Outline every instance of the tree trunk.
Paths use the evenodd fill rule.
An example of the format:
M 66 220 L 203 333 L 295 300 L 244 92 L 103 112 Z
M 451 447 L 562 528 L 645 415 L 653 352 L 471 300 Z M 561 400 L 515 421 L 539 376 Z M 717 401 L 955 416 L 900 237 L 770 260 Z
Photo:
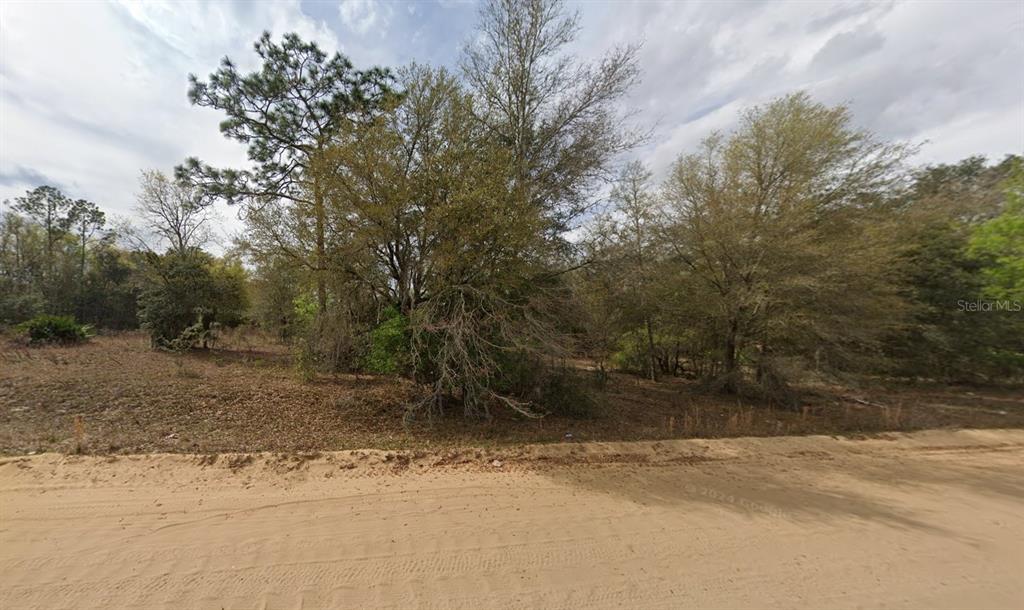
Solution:
M 768 370 L 768 357 L 769 349 L 767 337 L 767 333 L 766 332 L 760 346 L 759 353 L 757 371 L 757 381 L 759 384 L 763 382 Z
M 769 353 L 768 326 L 768 309 L 765 310 L 765 318 L 761 334 L 761 341 L 759 351 L 756 379 L 758 384 L 762 383 L 767 373 Z
M 316 253 L 315 251 L 318 313 L 325 314 L 327 307 L 327 291 L 325 274 L 326 270 L 325 225 L 325 219 L 324 198 L 318 182 L 314 180 L 314 200 Z
M 77 313 L 80 321 L 85 317 L 85 277 L 87 237 L 84 231 L 81 234 L 80 270 L 79 280 L 78 301 Z
M 724 391 L 735 394 L 738 390 L 737 377 L 738 368 L 737 355 L 737 344 L 738 324 L 735 319 L 730 322 L 730 326 L 726 338 L 725 345 L 724 364 L 725 370 L 724 374 L 725 378 Z
M 651 381 L 656 381 L 656 371 L 655 350 L 652 326 L 649 316 L 645 320 L 648 343 L 648 355 L 649 377 Z

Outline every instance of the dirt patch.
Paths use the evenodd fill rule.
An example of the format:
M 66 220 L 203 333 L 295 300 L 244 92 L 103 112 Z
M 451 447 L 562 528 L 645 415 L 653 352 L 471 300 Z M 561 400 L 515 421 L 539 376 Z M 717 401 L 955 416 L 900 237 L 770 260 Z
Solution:
M 403 426 L 403 411 L 419 390 L 405 380 L 369 375 L 332 375 L 304 383 L 292 368 L 285 346 L 241 338 L 204 353 L 174 354 L 151 350 L 145 337 L 137 333 L 98 337 L 84 346 L 27 348 L 10 343 L 0 345 L 0 453 L 58 452 L 96 454 L 171 452 L 215 455 L 254 452 L 310 452 L 362 448 L 429 450 L 440 448 L 499 447 L 529 443 L 613 441 L 819 434 L 870 437 L 884 432 L 937 428 L 1024 428 L 1024 393 L 1007 390 L 927 386 L 860 389 L 818 387 L 805 390 L 805 402 L 795 410 L 700 393 L 694 384 L 681 380 L 651 382 L 624 375 L 613 375 L 601 399 L 607 404 L 600 417 L 579 420 L 554 415 L 529 421 L 501 411 L 492 422 L 465 422 L 456 414 L 432 426 Z

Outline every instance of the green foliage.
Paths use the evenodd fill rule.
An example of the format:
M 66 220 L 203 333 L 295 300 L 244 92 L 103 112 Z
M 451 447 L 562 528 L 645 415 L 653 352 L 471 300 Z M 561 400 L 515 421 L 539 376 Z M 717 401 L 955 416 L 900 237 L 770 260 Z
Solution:
M 269 32 L 264 32 L 254 46 L 262 64 L 260 69 L 247 74 L 239 72 L 236 64 L 226 58 L 206 82 L 190 74 L 189 100 L 194 105 L 222 110 L 228 117 L 219 125 L 223 136 L 246 144 L 249 158 L 257 165 L 251 170 L 216 170 L 192 158 L 176 170 L 177 176 L 200 186 L 208 193 L 237 203 L 256 193 L 262 196 L 270 193 L 309 200 L 302 180 L 289 179 L 309 173 L 312 151 L 323 146 L 343 126 L 363 113 L 370 113 L 390 95 L 391 75 L 381 67 L 357 71 L 348 58 L 338 52 L 329 57 L 315 43 L 303 41 L 296 33 L 286 33 L 280 43 L 273 41 Z
M 885 349 L 892 363 L 887 370 L 901 375 L 956 382 L 981 382 L 1013 379 L 1023 372 L 1024 347 L 1019 337 L 1024 336 L 1024 317 L 1018 312 L 996 309 L 972 311 L 965 306 L 1000 299 L 1013 302 L 1013 216 L 1015 208 L 1013 177 L 1017 176 L 1018 159 L 1011 158 L 995 166 L 986 165 L 983 159 L 973 157 L 956 164 L 931 167 L 919 172 L 902 216 L 904 220 L 903 251 L 890 272 L 899 279 L 911 308 L 909 322 L 889 337 Z
M 368 371 L 384 374 L 391 374 L 405 372 L 409 366 L 410 348 L 410 338 L 407 318 L 400 313 L 395 307 L 389 307 L 381 313 L 381 322 L 370 332 L 370 347 L 363 360 L 363 367 Z
M 15 199 L 15 210 L 24 214 L 38 223 L 46 231 L 47 245 L 47 253 L 50 258 L 47 263 L 52 264 L 52 248 L 57 239 L 67 232 L 71 224 L 71 219 L 67 214 L 72 205 L 72 201 L 59 190 L 51 186 L 40 186 Z
M 331 309 L 324 313 L 319 313 L 316 301 L 304 296 L 299 302 L 303 318 L 302 329 L 295 344 L 296 366 L 301 376 L 307 380 L 313 378 L 319 371 L 331 373 L 356 369 L 359 347 L 351 317 L 345 309 Z
M 598 177 L 607 175 L 616 156 L 634 147 L 642 138 L 630 128 L 621 110 L 624 98 L 639 79 L 638 45 L 615 45 L 590 66 L 577 60 L 570 50 L 578 33 L 579 14 L 561 0 L 489 0 L 480 4 L 477 39 L 466 47 L 462 61 L 465 80 L 479 106 L 475 115 L 487 127 L 488 139 L 498 142 L 510 153 L 513 171 L 509 183 L 512 191 L 541 212 L 541 217 L 552 235 L 560 237 L 589 209 Z
M 137 301 L 139 293 L 136 277 L 141 255 L 125 252 L 104 239 L 92 248 L 85 278 L 78 300 L 79 317 L 99 327 L 120 330 L 133 329 L 138 327 Z
M 510 152 L 501 148 L 476 119 L 472 100 L 449 72 L 414 66 L 401 73 L 406 95 L 395 111 L 367 124 L 356 124 L 325 153 L 325 166 L 339 168 L 324 181 L 330 195 L 326 212 L 337 240 L 330 249 L 344 254 L 330 260 L 348 282 L 331 307 L 352 307 L 350 318 L 367 335 L 381 322 L 357 304 L 367 300 L 388 303 L 408 317 L 410 361 L 407 367 L 389 348 L 377 353 L 379 344 L 399 343 L 399 322 L 383 325 L 363 362 L 377 370 L 413 370 L 417 380 L 431 386 L 430 410 L 444 403 L 460 402 L 467 417 L 487 417 L 491 406 L 503 405 L 529 413 L 527 402 L 495 391 L 504 376 L 498 361 L 508 349 L 526 349 L 549 353 L 563 333 L 540 315 L 555 291 L 547 292 L 546 281 L 556 245 L 545 232 L 541 210 L 509 192 Z
M 1024 304 L 1024 163 L 1017 157 L 1010 175 L 1004 184 L 1006 203 L 1002 213 L 977 227 L 971 235 L 967 251 L 971 257 L 984 262 L 983 274 L 986 282 L 984 293 L 987 298 L 1014 301 Z
M 32 318 L 46 309 L 46 301 L 42 294 L 37 291 L 22 289 L 15 289 L 10 282 L 0 282 L 0 326 L 14 324 Z
M 289 291 L 264 284 L 262 312 L 308 329 L 296 343 L 302 368 L 321 370 L 356 364 L 375 371 L 414 371 L 419 381 L 432 385 L 434 401 L 460 400 L 467 416 L 488 416 L 490 405 L 502 404 L 527 415 L 535 398 L 500 394 L 506 376 L 499 363 L 508 351 L 526 351 L 536 363 L 550 363 L 568 341 L 552 314 L 568 302 L 569 292 L 550 279 L 571 265 L 562 233 L 585 210 L 613 158 L 637 140 L 624 126 L 618 104 L 638 75 L 634 47 L 611 51 L 597 67 L 578 64 L 567 52 L 575 33 L 574 18 L 559 2 L 537 0 L 531 4 L 491 3 L 481 11 L 482 26 L 502 48 L 467 50 L 468 88 L 447 71 L 414 66 L 403 72 L 403 95 L 393 95 L 391 74 L 382 69 L 356 70 L 344 55 L 330 56 L 292 33 L 275 42 L 267 33 L 255 43 L 260 67 L 247 74 L 227 59 L 205 82 L 191 76 L 189 97 L 193 104 L 224 111 L 221 133 L 247 145 L 250 168 L 217 170 L 191 158 L 175 171 L 177 177 L 197 187 L 203 196 L 247 205 L 246 251 L 268 270 L 276 264 L 302 269 L 298 294 L 316 290 L 316 317 L 300 308 L 284 314 Z M 381 319 L 372 316 L 384 302 L 403 314 Z M 517 100 L 516 109 L 502 103 L 505 98 Z
M 515 396 L 531 404 L 536 412 L 554 414 L 576 419 L 587 419 L 599 417 L 605 414 L 607 405 L 603 397 L 596 390 L 603 380 L 589 376 L 568 366 L 547 363 L 526 352 L 512 351 L 500 355 L 498 368 L 502 374 L 493 387 L 504 395 Z
M 209 268 L 209 272 L 212 285 L 210 302 L 204 306 L 209 312 L 212 317 L 212 322 L 228 327 L 236 327 L 246 322 L 250 304 L 247 286 L 248 280 L 248 273 L 242 265 L 240 260 L 232 258 L 215 258 Z
M 70 344 L 83 342 L 91 336 L 91 326 L 79 324 L 73 316 L 62 316 L 43 314 L 35 317 L 18 326 L 18 331 L 26 335 L 30 343 L 34 344 L 45 343 L 55 343 Z
M 384 374 L 407 374 L 429 388 L 429 397 L 409 410 L 429 417 L 456 403 L 467 417 L 487 417 L 500 406 L 530 418 L 554 411 L 578 418 L 602 412 L 586 381 L 564 364 L 578 355 L 649 376 L 692 374 L 714 388 L 795 404 L 789 380 L 803 374 L 894 373 L 947 379 L 990 380 L 1019 366 L 1020 316 L 975 315 L 956 309 L 965 299 L 1024 299 L 1024 190 L 1019 163 L 1003 194 L 997 187 L 1013 163 L 991 167 L 980 157 L 908 174 L 913 147 L 881 140 L 854 125 L 848 107 L 823 105 L 799 92 L 744 111 L 734 131 L 709 136 L 696 151 L 680 156 L 659 189 L 641 163 L 628 163 L 610 194 L 611 212 L 598 217 L 585 244 L 567 238 L 595 203 L 616 158 L 639 141 L 618 109 L 638 75 L 635 46 L 615 49 L 594 65 L 580 65 L 569 55 L 579 19 L 558 0 L 488 1 L 481 8 L 480 35 L 464 49 L 462 79 L 446 70 L 413 65 L 399 72 L 399 96 L 386 69 L 356 70 L 344 55 L 331 56 L 292 33 L 275 42 L 267 33 L 256 42 L 257 70 L 245 73 L 227 58 L 205 81 L 190 77 L 190 102 L 225 113 L 222 134 L 247 146 L 250 165 L 243 169 L 215 169 L 191 158 L 176 170 L 196 210 L 214 198 L 244 205 L 248 231 L 240 246 L 255 267 L 255 316 L 292 343 L 303 375 L 357 368 Z M 235 263 L 193 253 L 184 246 L 147 264 L 140 316 L 158 343 L 192 345 L 206 341 L 214 324 L 239 322 L 246 312 L 245 271 Z M 71 247 L 59 224 L 30 236 L 50 252 Z M 30 265 L 52 268 L 56 258 L 47 254 Z M 46 211 L 45 191 L 33 209 Z
M 304 41 L 295 33 L 286 33 L 280 43 L 273 41 L 269 32 L 263 33 L 254 46 L 262 66 L 254 72 L 242 73 L 228 57 L 206 82 L 190 74 L 189 100 L 195 105 L 223 111 L 228 117 L 219 125 L 223 136 L 245 144 L 252 166 L 247 169 L 217 169 L 191 157 L 175 170 L 178 181 L 190 185 L 204 202 L 217 197 L 231 203 L 250 204 L 249 224 L 261 228 L 254 245 L 278 254 L 285 251 L 289 259 L 313 271 L 317 291 L 318 311 L 323 314 L 327 306 L 327 238 L 324 173 L 318 165 L 324 151 L 349 125 L 372 119 L 381 107 L 392 103 L 391 74 L 385 69 L 356 70 L 350 60 L 339 52 L 330 57 L 314 43 Z M 283 215 L 297 222 L 297 226 L 277 223 Z
M 308 316 L 298 310 L 297 304 L 302 297 L 303 277 L 299 270 L 280 257 L 258 258 L 256 262 L 256 268 L 250 285 L 253 304 L 253 317 L 261 327 L 275 333 L 283 340 L 288 340 L 304 332 L 315 313 L 315 299 L 310 298 L 309 302 L 313 307 Z
M 849 110 L 845 106 L 827 107 L 798 92 L 743 112 L 736 132 L 708 137 L 696 153 L 679 157 L 665 183 L 663 193 L 668 214 L 662 231 L 668 246 L 660 276 L 674 282 L 663 291 L 678 319 L 713 337 L 719 359 L 705 373 L 723 378 L 722 390 L 737 393 L 751 367 L 763 373 L 769 361 L 780 356 L 797 356 L 847 370 L 870 363 L 890 327 L 899 321 L 904 311 L 889 270 L 898 244 L 881 204 L 900 187 L 903 161 L 911 151 L 902 146 L 885 143 L 852 125 Z
M 612 353 L 610 358 L 612 365 L 619 370 L 645 374 L 648 366 L 648 345 L 640 330 L 635 329 L 631 332 L 626 332 L 621 335 L 616 345 L 616 350 Z
M 933 375 L 943 378 L 954 378 L 969 370 L 981 355 L 990 339 L 991 330 L 984 327 L 985 317 L 966 314 L 957 309 L 956 302 L 963 299 L 979 299 L 982 286 L 979 264 L 965 255 L 965 230 L 948 223 L 922 233 L 904 255 L 904 260 L 909 269 L 907 279 L 914 304 L 914 318 L 902 349 L 897 355 L 900 362 L 899 369 L 923 375 Z
M 311 326 L 315 319 L 317 314 L 317 305 L 315 295 L 308 293 L 302 293 L 293 298 L 292 303 L 292 314 L 300 328 L 307 328 Z
M 78 320 L 106 328 L 131 328 L 137 325 L 132 282 L 134 269 L 129 255 L 114 245 L 114 233 L 105 230 L 105 215 L 95 204 L 81 199 L 73 201 L 53 187 L 39 187 L 16 199 L 12 210 L 0 215 L 0 323 L 11 324 L 23 321 L 38 313 L 54 313 L 73 312 Z
M 154 345 L 179 349 L 192 347 L 201 343 L 205 346 L 214 338 L 215 325 L 236 325 L 242 321 L 248 304 L 245 288 L 245 271 L 239 264 L 219 260 L 201 251 L 193 249 L 182 253 L 171 251 L 161 256 L 153 254 L 148 257 L 144 287 L 139 298 L 139 316 L 143 327 L 149 332 Z

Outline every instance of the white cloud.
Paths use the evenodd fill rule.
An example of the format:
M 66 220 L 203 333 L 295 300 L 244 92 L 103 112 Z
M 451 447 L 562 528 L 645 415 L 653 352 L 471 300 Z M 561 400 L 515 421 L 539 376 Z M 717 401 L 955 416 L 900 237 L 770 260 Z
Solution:
M 153 167 L 169 172 L 187 156 L 194 155 L 217 165 L 245 165 L 245 148 L 220 136 L 218 124 L 223 117 L 216 111 L 191 107 L 186 98 L 188 73 L 205 78 L 226 54 L 246 69 L 256 64 L 252 44 L 265 28 L 277 35 L 292 30 L 332 51 L 338 48 L 337 36 L 323 23 L 304 16 L 295 1 L 241 5 L 192 3 L 72 3 L 4 4 L 2 8 L 2 66 L 0 88 L 2 132 L 0 136 L 0 198 L 13 197 L 38 184 L 27 182 L 34 175 L 43 175 L 67 189 L 70 196 L 92 199 L 113 215 L 131 215 L 139 170 Z M 224 213 L 231 231 L 241 228 L 233 209 Z
M 593 60 L 611 45 L 640 41 L 644 80 L 628 98 L 644 124 L 658 126 L 654 139 L 635 154 L 659 171 L 713 130 L 730 129 L 740 108 L 801 88 L 827 103 L 850 102 L 855 121 L 887 138 L 924 141 L 920 161 L 953 161 L 978 152 L 994 158 L 1024 149 L 1024 15 L 1018 3 L 717 3 L 668 1 L 636 3 L 579 3 L 583 29 L 574 51 Z M 139 169 L 153 167 L 167 171 L 191 154 L 219 166 L 246 166 L 245 148 L 219 135 L 220 112 L 190 106 L 186 97 L 188 73 L 206 77 L 226 55 L 246 70 L 257 64 L 251 45 L 264 29 L 277 36 L 293 30 L 330 52 L 344 49 L 358 66 L 426 61 L 453 65 L 459 45 L 471 36 L 476 6 L 463 3 L 393 5 L 362 0 L 334 5 L 309 4 L 310 17 L 297 0 L 276 2 L 48 3 L 0 2 L 0 199 L 16 196 L 44 179 L 66 188 L 71 196 L 91 198 L 113 214 L 130 213 Z
M 390 5 L 383 5 L 373 0 L 343 0 L 339 6 L 339 13 L 342 23 L 352 31 L 361 35 L 367 34 L 375 25 L 382 30 L 386 30 L 389 20 L 391 9 Z
M 661 173 L 679 153 L 691 150 L 714 129 L 728 129 L 735 121 L 739 109 L 801 88 L 825 104 L 850 103 L 855 123 L 884 137 L 914 142 L 929 139 L 918 160 L 922 162 L 949 162 L 977 153 L 996 159 L 1007 153 L 1024 153 L 1024 79 L 1017 76 L 1024 61 L 1024 14 L 1019 4 L 995 1 L 968 3 L 700 3 L 678 2 L 595 5 L 582 4 L 583 32 L 576 49 L 580 55 L 594 57 L 610 45 L 640 40 L 644 43 L 640 58 L 644 80 L 630 97 L 630 105 L 642 109 L 641 120 L 658 124 L 654 140 L 636 155 Z

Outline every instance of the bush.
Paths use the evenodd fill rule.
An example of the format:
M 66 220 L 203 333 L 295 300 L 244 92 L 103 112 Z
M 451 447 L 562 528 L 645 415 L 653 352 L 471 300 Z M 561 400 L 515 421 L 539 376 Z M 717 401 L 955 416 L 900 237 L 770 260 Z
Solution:
M 607 415 L 607 406 L 603 395 L 595 391 L 595 381 L 590 379 L 576 371 L 565 369 L 557 369 L 550 372 L 546 379 L 546 383 L 541 387 L 538 402 L 552 413 L 574 419 L 595 419 Z
M 617 349 L 612 354 L 610 359 L 613 366 L 620 371 L 645 374 L 649 365 L 646 339 L 636 332 L 630 332 L 623 335 L 616 344 Z
M 357 363 L 357 340 L 351 320 L 347 312 L 329 311 L 322 315 L 317 314 L 297 339 L 294 346 L 295 364 L 300 376 L 305 380 L 311 380 L 320 372 L 332 373 L 352 371 Z
M 537 412 L 562 416 L 574 419 L 592 419 L 602 417 L 606 412 L 606 405 L 600 393 L 596 392 L 601 380 L 571 368 L 544 362 L 521 353 L 507 353 L 502 355 L 500 363 L 504 376 L 497 388 L 504 393 L 515 396 L 532 405 Z
M 408 368 L 409 358 L 409 346 L 410 342 L 407 319 L 393 307 L 389 307 L 381 314 L 381 322 L 372 330 L 370 335 L 371 343 L 369 350 L 363 360 L 363 366 L 367 371 L 384 374 L 391 374 L 404 372 Z
M 31 344 L 46 343 L 56 343 L 71 344 L 86 341 L 91 335 L 91 326 L 78 324 L 73 316 L 39 315 L 18 326 L 19 332 L 26 334 Z
M 205 348 L 214 336 L 213 329 L 218 325 L 233 327 L 242 321 L 247 304 L 244 270 L 238 264 L 228 264 L 198 250 L 191 250 L 183 253 L 171 252 L 161 256 L 153 255 L 147 258 L 146 273 L 139 299 L 139 318 L 143 328 L 149 331 L 153 345 L 175 349 L 189 349 L 201 343 Z
M 0 283 L 0 324 L 13 324 L 27 320 L 37 315 L 45 309 L 46 303 L 42 295 L 35 291 L 22 290 L 11 284 Z

